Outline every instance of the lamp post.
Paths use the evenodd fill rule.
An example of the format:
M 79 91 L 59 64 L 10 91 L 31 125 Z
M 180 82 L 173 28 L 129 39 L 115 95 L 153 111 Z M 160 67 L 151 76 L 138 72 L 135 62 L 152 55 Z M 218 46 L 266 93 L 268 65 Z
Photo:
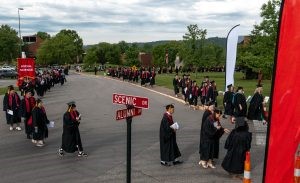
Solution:
M 21 58 L 22 56 L 21 46 L 22 42 L 21 34 L 20 25 L 20 10 L 25 10 L 22 8 L 18 8 L 18 13 L 19 27 L 19 40 L 20 38 L 19 42 L 20 40 L 19 45 L 19 52 Z

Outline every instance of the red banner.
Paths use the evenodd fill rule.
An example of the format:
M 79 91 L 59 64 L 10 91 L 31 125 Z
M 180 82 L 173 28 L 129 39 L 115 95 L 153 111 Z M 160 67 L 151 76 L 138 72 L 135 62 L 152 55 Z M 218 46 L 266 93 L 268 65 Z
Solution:
M 277 56 L 274 67 L 275 72 L 273 78 L 272 99 L 270 109 L 271 114 L 270 119 L 270 125 L 268 131 L 268 139 L 265 163 L 264 182 L 269 183 L 293 183 L 294 171 L 295 153 L 300 141 L 300 81 L 299 83 L 300 75 L 300 15 L 299 11 L 300 7 L 300 1 L 294 0 L 286 0 L 282 1 L 282 5 L 279 29 L 279 37 L 277 45 Z
M 28 77 L 32 79 L 35 78 L 35 62 L 33 58 L 18 58 L 18 73 L 19 79 L 23 79 L 24 77 Z

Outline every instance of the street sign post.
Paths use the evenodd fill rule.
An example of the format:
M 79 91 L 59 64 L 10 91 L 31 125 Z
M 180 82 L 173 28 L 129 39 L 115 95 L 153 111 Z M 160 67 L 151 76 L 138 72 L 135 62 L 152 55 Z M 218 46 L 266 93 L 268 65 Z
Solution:
M 148 98 L 136 96 L 126 95 L 122 94 L 118 94 L 114 93 L 112 99 L 112 103 L 115 104 L 132 105 L 135 107 L 148 109 L 149 107 L 149 105 Z
M 130 117 L 138 116 L 142 114 L 142 109 L 140 108 L 133 108 L 131 109 L 127 109 L 117 110 L 116 113 L 116 120 L 120 120 Z
M 127 164 L 126 169 L 127 167 L 127 173 L 126 177 L 127 179 L 127 183 L 131 183 L 131 131 L 132 117 L 141 115 L 142 111 L 141 107 L 142 108 L 147 109 L 150 107 L 149 106 L 148 98 L 143 97 L 120 94 L 118 94 L 114 93 L 112 97 L 112 103 L 115 104 L 122 104 L 127 106 L 127 109 L 117 110 L 116 113 L 116 120 L 126 119 L 127 125 Z

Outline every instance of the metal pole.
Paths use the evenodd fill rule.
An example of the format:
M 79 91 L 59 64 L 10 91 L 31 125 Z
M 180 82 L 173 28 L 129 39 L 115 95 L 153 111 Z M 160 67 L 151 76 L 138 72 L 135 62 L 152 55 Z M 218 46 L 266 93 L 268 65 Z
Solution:
M 132 117 L 128 117 L 127 119 L 126 117 L 127 127 L 127 183 L 131 183 L 131 131 Z M 127 105 L 127 109 L 131 109 L 135 107 L 132 105 Z
M 132 117 L 130 117 L 126 119 L 127 125 L 127 183 L 131 183 L 131 131 Z
M 19 11 L 21 10 L 25 10 L 22 8 L 18 8 L 18 14 L 19 26 L 19 40 L 20 38 L 19 43 L 19 49 L 20 59 L 22 56 L 22 52 L 21 48 L 22 40 L 21 36 L 20 21 L 20 12 Z

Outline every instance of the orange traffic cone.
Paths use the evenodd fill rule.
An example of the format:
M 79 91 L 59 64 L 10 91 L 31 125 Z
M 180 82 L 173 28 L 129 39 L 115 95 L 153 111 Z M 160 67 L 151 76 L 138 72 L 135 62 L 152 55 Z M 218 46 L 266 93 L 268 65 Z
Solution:
M 248 150 L 246 153 L 246 159 L 244 165 L 244 174 L 243 183 L 251 183 L 251 166 L 250 157 L 250 153 Z
M 300 146 L 299 144 L 298 149 L 296 153 L 295 162 L 294 177 L 294 183 L 300 183 Z

